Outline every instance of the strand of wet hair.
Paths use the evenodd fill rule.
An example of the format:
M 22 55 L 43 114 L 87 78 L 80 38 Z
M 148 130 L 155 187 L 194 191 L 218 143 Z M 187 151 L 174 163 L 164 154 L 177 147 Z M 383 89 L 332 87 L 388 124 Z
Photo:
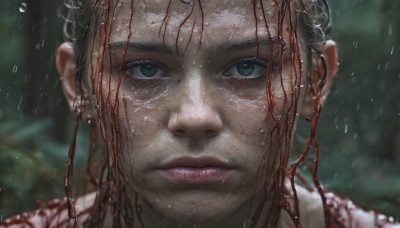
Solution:
M 68 214 L 69 218 L 73 220 L 74 226 L 76 228 L 77 226 L 77 220 L 76 211 L 72 197 L 72 192 L 70 182 L 70 178 L 73 172 L 73 163 L 75 155 L 76 149 L 76 141 L 78 126 L 79 120 L 81 116 L 81 110 L 76 108 L 75 113 L 75 122 L 72 136 L 72 140 L 69 147 L 67 163 L 66 164 L 64 179 L 64 186 L 68 204 Z
M 182 27 L 190 17 L 192 14 L 194 10 L 194 0 L 192 0 L 192 6 L 190 12 L 180 24 L 178 30 L 175 43 L 175 47 L 178 54 L 179 54 L 178 44 L 180 32 L 181 32 Z M 186 4 L 190 4 L 191 3 L 187 3 L 181 0 L 181 2 Z M 193 30 L 192 31 L 193 33 Z

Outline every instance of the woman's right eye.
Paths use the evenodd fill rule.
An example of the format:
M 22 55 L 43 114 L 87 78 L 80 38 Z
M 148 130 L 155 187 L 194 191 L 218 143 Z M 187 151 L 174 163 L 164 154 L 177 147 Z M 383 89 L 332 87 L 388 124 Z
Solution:
M 141 60 L 143 61 L 137 61 L 126 63 L 123 69 L 126 75 L 126 77 L 132 77 L 138 79 L 143 79 L 160 78 L 168 76 L 168 73 L 162 69 L 162 68 L 155 64 L 151 62 Z

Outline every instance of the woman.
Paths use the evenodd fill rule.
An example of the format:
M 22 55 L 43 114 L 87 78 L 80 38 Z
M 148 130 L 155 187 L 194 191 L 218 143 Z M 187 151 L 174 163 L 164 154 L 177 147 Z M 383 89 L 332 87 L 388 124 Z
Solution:
M 5 226 L 20 225 L 45 226 L 130 227 L 398 227 L 391 219 L 362 210 L 322 188 L 317 178 L 318 148 L 315 133 L 319 115 L 337 69 L 337 48 L 333 41 L 325 40 L 325 33 L 329 27 L 329 10 L 325 1 L 298 0 L 242 1 L 195 0 L 189 1 L 101 0 L 71 1 L 65 3 L 69 10 L 65 29 L 68 41 L 58 48 L 56 66 L 61 75 L 64 93 L 76 120 L 74 133 L 66 166 L 65 185 L 68 200 L 54 201 L 32 214 L 15 217 L 5 221 Z M 88 187 L 96 192 L 72 200 L 69 180 L 73 165 L 76 132 L 79 119 L 92 125 L 92 144 L 88 162 Z M 310 136 L 299 158 L 289 166 L 289 154 L 298 117 L 310 120 Z M 305 160 L 311 146 L 315 160 L 311 165 L 314 187 L 309 186 L 297 171 L 300 162 Z M 101 163 L 91 162 L 96 146 L 96 134 L 101 138 L 102 152 Z M 92 163 L 97 164 L 99 168 L 92 171 Z M 304 187 L 295 184 L 295 176 Z

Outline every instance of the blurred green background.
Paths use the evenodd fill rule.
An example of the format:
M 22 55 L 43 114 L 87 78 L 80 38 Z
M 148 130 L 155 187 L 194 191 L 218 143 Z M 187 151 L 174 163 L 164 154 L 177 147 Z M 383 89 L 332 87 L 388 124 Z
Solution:
M 321 154 L 320 177 L 324 185 L 343 196 L 348 197 L 360 205 L 400 219 L 400 42 L 400 0 L 329 0 L 332 10 L 333 26 L 330 36 L 337 41 L 340 52 L 340 70 L 319 123 L 318 134 Z M 62 21 L 57 15 L 61 0 L 1 0 L 0 5 L 0 94 L 0 216 L 4 218 L 19 213 L 37 208 L 36 199 L 46 201 L 64 196 L 63 183 L 64 170 L 72 128 L 72 119 L 62 96 L 59 78 L 54 66 L 55 49 L 62 41 Z M 87 149 L 87 129 L 82 128 L 79 133 L 78 152 L 76 160 L 75 177 L 83 176 L 83 167 Z M 305 137 L 307 128 L 300 122 L 299 137 Z

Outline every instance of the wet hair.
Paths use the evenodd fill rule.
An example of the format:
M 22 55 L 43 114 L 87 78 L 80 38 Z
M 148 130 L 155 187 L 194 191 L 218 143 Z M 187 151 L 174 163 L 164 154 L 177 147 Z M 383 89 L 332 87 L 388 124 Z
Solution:
M 90 32 L 97 28 L 98 28 L 99 22 L 101 4 L 105 0 L 66 0 L 60 9 L 59 14 L 65 21 L 63 31 L 65 41 L 71 42 L 73 45 L 75 53 L 75 61 L 77 69 L 77 77 L 80 81 L 84 73 L 87 60 L 89 43 L 91 36 Z M 294 4 L 300 7 L 296 9 L 302 27 L 301 27 L 303 35 L 300 40 L 306 45 L 310 55 L 313 52 L 320 53 L 322 45 L 325 40 L 327 34 L 331 27 L 331 18 L 330 9 L 327 0 L 293 0 Z M 283 2 L 287 2 L 287 0 L 283 0 Z
M 312 94 L 316 97 L 314 101 L 314 115 L 311 119 L 311 133 L 302 153 L 290 168 L 286 167 L 288 163 L 291 138 L 290 134 L 294 128 L 295 118 L 294 114 L 288 115 L 281 121 L 274 113 L 273 96 L 270 86 L 267 85 L 267 93 L 270 118 L 274 119 L 276 125 L 270 134 L 270 141 L 278 141 L 277 146 L 269 146 L 270 155 L 275 159 L 263 159 L 259 168 L 267 168 L 275 167 L 274 162 L 280 162 L 279 170 L 268 173 L 265 183 L 273 181 L 272 190 L 265 190 L 266 198 L 258 204 L 256 212 L 252 215 L 250 227 L 256 226 L 259 222 L 266 200 L 272 201 L 272 205 L 268 212 L 270 216 L 262 223 L 276 228 L 281 209 L 286 210 L 295 226 L 300 228 L 300 211 L 294 181 L 295 176 L 298 176 L 297 167 L 305 158 L 310 147 L 314 147 L 315 157 L 318 158 L 318 149 L 315 135 L 315 131 L 321 109 L 319 102 L 318 86 L 311 85 Z M 104 162 L 100 172 L 100 177 L 97 183 L 90 171 L 89 179 L 99 191 L 89 219 L 85 222 L 87 227 L 101 226 L 106 212 L 106 204 L 110 205 L 114 211 L 113 222 L 115 227 L 119 227 L 123 224 L 130 225 L 137 219 L 141 224 L 140 205 L 131 205 L 130 200 L 123 183 L 124 175 L 118 164 L 119 153 L 121 149 L 118 145 L 119 140 L 118 136 L 122 130 L 115 119 L 118 114 L 118 98 L 114 101 L 102 101 L 106 96 L 92 88 L 92 92 L 95 99 L 97 112 L 101 113 L 98 124 L 100 134 L 105 148 Z M 306 46 L 308 64 L 312 65 L 319 60 L 326 33 L 330 27 L 330 11 L 326 0 L 273 0 L 279 8 L 278 32 L 282 33 L 283 24 L 288 16 L 290 25 L 290 34 L 296 36 L 297 40 L 291 37 L 288 45 L 292 52 L 291 67 L 302 69 L 298 48 L 298 44 Z M 72 43 L 75 53 L 76 74 L 77 82 L 85 82 L 84 77 L 88 71 L 89 58 L 93 58 L 93 50 L 88 49 L 94 46 L 93 36 L 114 16 L 110 16 L 111 3 L 116 4 L 117 0 L 66 0 L 61 10 L 61 14 L 65 20 L 64 31 L 65 40 Z M 284 105 L 288 105 L 289 112 L 297 113 L 297 104 L 299 97 L 299 91 L 293 87 L 299 86 L 301 73 L 294 69 L 293 74 L 295 81 L 292 85 L 292 90 L 287 93 L 283 90 L 285 96 L 291 96 L 291 102 L 284 101 Z M 320 185 L 317 176 L 318 159 L 316 159 L 312 168 L 312 178 L 317 190 L 321 196 L 324 206 L 327 228 L 331 223 L 329 216 L 329 208 L 326 204 L 325 192 Z M 288 193 L 285 180 L 288 176 L 294 197 L 294 208 L 290 208 L 288 201 L 285 197 Z M 253 0 L 255 20 L 257 24 L 256 4 L 263 4 L 263 0 Z M 69 205 L 70 217 L 76 219 L 72 209 L 72 199 Z M 90 161 L 93 150 L 90 151 L 87 165 L 90 169 Z M 106 132 L 113 133 L 113 138 L 108 140 Z M 68 200 L 72 195 L 68 190 L 69 182 L 67 188 Z M 68 183 L 69 173 L 67 167 L 66 178 Z M 102 60 L 97 59 L 96 64 L 102 64 Z M 75 142 L 74 136 L 71 144 L 73 149 Z M 201 10 L 201 0 L 192 0 L 198 2 Z M 73 151 L 69 157 L 69 160 L 73 160 Z M 94 79 L 93 70 L 89 78 Z M 268 31 L 267 22 L 263 14 L 265 23 Z M 76 121 L 81 113 L 77 112 Z M 280 148 L 283 142 L 286 147 Z M 98 77 L 103 77 L 101 71 Z M 95 135 L 90 140 L 95 141 Z M 302 183 L 307 187 L 307 182 Z M 312 67 L 308 67 L 310 72 Z M 111 104 L 111 108 L 106 106 Z

